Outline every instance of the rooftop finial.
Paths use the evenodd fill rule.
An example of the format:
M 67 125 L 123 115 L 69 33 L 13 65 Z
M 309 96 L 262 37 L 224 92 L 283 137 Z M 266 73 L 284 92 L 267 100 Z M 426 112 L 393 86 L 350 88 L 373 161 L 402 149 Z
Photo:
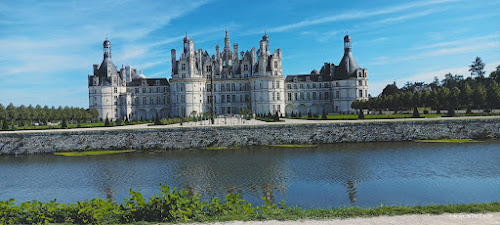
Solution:
M 228 38 L 228 29 L 226 27 L 225 32 L 226 38 Z

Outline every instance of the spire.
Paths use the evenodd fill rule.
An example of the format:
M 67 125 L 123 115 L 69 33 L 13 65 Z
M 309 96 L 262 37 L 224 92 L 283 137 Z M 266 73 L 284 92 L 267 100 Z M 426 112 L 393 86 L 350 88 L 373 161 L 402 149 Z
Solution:
M 225 52 L 226 50 L 229 51 L 231 50 L 230 41 L 230 39 L 228 35 L 228 30 L 226 29 L 225 33 L 226 35 L 224 40 L 225 44 L 224 48 Z

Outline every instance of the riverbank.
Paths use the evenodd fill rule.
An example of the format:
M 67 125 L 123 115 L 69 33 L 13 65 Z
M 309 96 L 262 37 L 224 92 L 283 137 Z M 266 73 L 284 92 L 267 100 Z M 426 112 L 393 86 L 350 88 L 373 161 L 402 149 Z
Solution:
M 285 119 L 285 122 L 269 123 L 258 121 L 241 121 L 247 123 L 238 124 L 238 119 L 220 121 L 215 125 L 203 124 L 203 122 L 158 126 L 135 125 L 124 127 L 94 128 L 63 130 L 21 131 L 6 131 L 0 132 L 0 154 L 34 154 L 73 151 L 80 151 L 100 149 L 108 150 L 125 149 L 143 150 L 148 149 L 157 149 L 161 150 L 174 149 L 204 148 L 238 146 L 279 145 L 294 144 L 307 145 L 358 142 L 383 142 L 444 139 L 473 139 L 500 138 L 500 115 L 490 117 L 469 117 L 398 119 L 364 120 L 340 120 L 330 121 Z
M 266 201 L 261 205 L 255 206 L 247 202 L 236 194 L 229 194 L 222 200 L 216 197 L 206 201 L 200 200 L 200 195 L 193 195 L 184 189 L 180 190 L 163 185 L 159 195 L 154 195 L 145 199 L 141 193 L 130 190 L 130 196 L 121 203 L 97 198 L 76 203 L 64 204 L 55 201 L 45 202 L 31 201 L 17 205 L 14 200 L 0 201 L 0 223 L 5 224 L 55 223 L 96 224 L 123 224 L 153 222 L 200 222 L 243 221 L 265 221 L 263 222 L 251 222 L 255 224 L 273 224 L 277 222 L 271 220 L 303 222 L 324 220 L 337 221 L 341 219 L 355 218 L 354 221 L 363 219 L 370 221 L 374 220 L 391 221 L 391 216 L 416 215 L 420 219 L 432 214 L 448 216 L 453 215 L 459 219 L 463 216 L 478 217 L 484 216 L 484 213 L 500 212 L 500 202 L 461 205 L 457 204 L 418 206 L 382 206 L 371 208 L 348 207 L 327 209 L 304 209 L 296 207 L 288 208 L 284 202 L 277 204 Z M 239 224 L 242 222 L 232 222 L 229 224 Z
M 390 224 L 419 225 L 423 224 L 430 225 L 469 225 L 500 224 L 500 213 L 496 212 L 497 213 L 466 214 L 465 213 L 453 214 L 429 215 L 431 214 L 415 215 L 389 216 L 385 216 L 365 218 L 334 219 L 320 220 L 309 220 L 281 221 L 276 220 L 264 221 L 241 221 L 221 222 L 209 223 L 212 225 L 299 225 L 303 224 L 316 225 L 357 225 L 361 224 L 382 225 Z M 202 224 L 204 223 L 195 223 L 192 225 Z

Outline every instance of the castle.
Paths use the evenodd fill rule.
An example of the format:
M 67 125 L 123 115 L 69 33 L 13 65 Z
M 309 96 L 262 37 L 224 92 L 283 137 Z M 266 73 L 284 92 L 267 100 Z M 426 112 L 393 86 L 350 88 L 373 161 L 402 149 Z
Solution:
M 298 114 L 307 115 L 309 112 L 313 114 L 330 113 L 355 113 L 350 104 L 357 99 L 368 99 L 367 69 L 360 68 L 352 55 L 351 38 L 347 34 L 344 38 L 344 55 L 338 66 L 326 62 L 319 71 L 314 70 L 309 74 L 292 75 L 284 76 L 282 72 L 282 50 L 277 48 L 271 55 L 269 35 L 265 34 L 259 44 L 259 48 L 238 52 L 238 44 L 233 44 L 232 49 L 230 39 L 226 30 L 223 50 L 216 44 L 215 55 L 210 56 L 206 50 L 195 50 L 194 43 L 186 34 L 182 51 L 178 59 L 176 49 L 171 50 L 171 60 L 172 66 L 171 79 L 161 78 L 149 78 L 128 65 L 119 69 L 111 61 L 111 42 L 106 39 L 103 44 L 103 60 L 101 65 L 93 64 L 94 74 L 88 76 L 89 96 L 89 108 L 98 109 L 100 119 L 108 118 L 112 120 L 129 118 L 138 120 L 153 119 L 157 115 L 161 118 L 194 116 L 203 113 L 210 113 L 213 107 L 215 113 L 219 115 L 238 114 L 247 109 L 256 114 L 277 113 L 283 115 Z

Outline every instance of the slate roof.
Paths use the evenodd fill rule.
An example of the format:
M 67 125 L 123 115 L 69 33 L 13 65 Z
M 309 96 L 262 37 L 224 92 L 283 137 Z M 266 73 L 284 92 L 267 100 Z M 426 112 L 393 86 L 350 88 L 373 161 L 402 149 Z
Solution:
M 295 78 L 297 78 L 297 82 L 305 82 L 307 79 L 308 76 L 312 82 L 317 82 L 330 81 L 332 80 L 331 76 L 327 75 L 306 74 L 300 74 L 302 75 L 287 75 L 286 79 L 284 80 L 287 82 L 293 82 Z M 321 81 L 319 81 L 319 77 L 321 77 Z
M 149 87 L 150 86 L 156 86 L 156 81 L 160 80 L 160 86 L 169 86 L 169 83 L 167 79 L 165 78 L 147 78 L 145 79 L 135 79 L 130 82 L 127 83 L 127 86 L 141 86 L 142 82 L 142 80 L 146 80 Z

